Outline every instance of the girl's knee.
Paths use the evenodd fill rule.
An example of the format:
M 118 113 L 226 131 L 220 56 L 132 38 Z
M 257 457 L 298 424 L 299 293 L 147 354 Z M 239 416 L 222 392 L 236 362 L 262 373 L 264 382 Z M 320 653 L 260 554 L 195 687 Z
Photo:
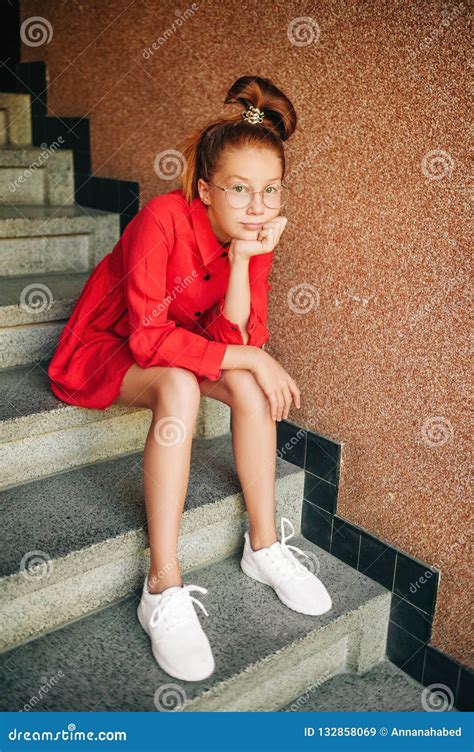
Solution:
M 199 406 L 200 398 L 200 394 L 199 383 L 194 373 L 186 369 L 177 367 L 160 368 L 160 374 L 150 383 L 150 388 L 154 405 L 167 404 L 173 404 L 185 409 L 195 409 Z
M 242 406 L 254 410 L 267 402 L 267 398 L 265 394 L 252 373 L 246 369 L 232 369 L 227 372 L 224 379 L 229 396 L 229 399 L 232 405 L 237 407 Z

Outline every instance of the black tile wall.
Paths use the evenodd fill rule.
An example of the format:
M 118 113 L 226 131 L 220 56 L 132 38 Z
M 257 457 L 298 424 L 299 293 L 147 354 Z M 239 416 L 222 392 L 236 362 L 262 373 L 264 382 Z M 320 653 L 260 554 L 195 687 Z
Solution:
M 323 509 L 331 514 L 335 514 L 337 502 L 337 486 L 318 477 L 313 475 L 305 470 L 304 489 L 304 498 L 313 504 Z
M 306 441 L 307 431 L 287 421 L 277 421 L 277 453 L 279 457 L 304 469 L 306 450 Z
M 474 711 L 474 674 L 468 667 L 461 666 L 460 671 L 458 690 L 455 702 L 455 706 L 461 711 L 472 712 Z
M 305 466 L 305 470 L 333 484 L 337 485 L 339 480 L 339 473 L 341 450 L 341 445 L 326 438 L 317 435 L 312 432 L 307 432 L 307 457 Z
M 332 535 L 330 552 L 337 557 L 357 570 L 360 542 L 360 533 L 359 529 L 355 527 L 345 520 L 334 514 Z
M 402 552 L 398 552 L 395 570 L 395 575 L 393 592 L 407 600 L 415 606 L 431 615 L 434 614 L 435 604 L 439 578 L 439 573 L 436 569 L 432 568 Z
M 425 644 L 396 624 L 390 621 L 387 636 L 387 646 L 386 650 L 388 658 L 400 668 L 418 681 L 422 683 L 425 651 Z
M 392 592 L 395 568 L 396 554 L 394 549 L 385 542 L 379 540 L 365 531 L 361 531 L 361 537 L 358 566 L 359 571 L 374 580 L 378 582 Z
M 301 528 L 303 536 L 317 545 L 329 552 L 331 544 L 332 526 L 333 516 L 318 507 L 314 507 L 311 503 L 304 499 L 302 509 L 302 513 Z
M 427 613 L 417 608 L 407 601 L 393 593 L 391 603 L 390 620 L 397 625 L 403 628 L 418 639 L 426 643 L 430 641 L 432 628 L 432 619 Z
M 460 669 L 459 664 L 448 656 L 432 646 L 427 645 L 426 650 L 425 665 L 423 678 L 423 682 L 425 686 L 441 684 L 450 689 L 452 694 L 446 691 L 446 697 L 450 700 L 449 705 L 455 704 L 458 687 Z
M 433 684 L 444 684 L 448 699 L 453 697 L 455 709 L 472 712 L 474 693 L 472 670 L 430 645 L 440 573 L 434 568 L 398 549 L 337 515 L 338 488 L 343 444 L 331 440 L 288 421 L 279 421 L 277 425 L 277 455 L 305 470 L 301 525 L 302 535 L 306 538 L 388 589 L 392 594 L 389 627 L 387 637 L 387 656 L 400 668 L 426 686 Z
M 120 230 L 123 231 L 128 223 L 139 211 L 139 186 L 136 182 L 91 175 L 90 137 L 90 121 L 85 117 L 55 117 L 47 116 L 47 93 L 46 70 L 44 63 L 28 63 L 12 65 L 0 64 L 0 91 L 30 92 L 32 101 L 32 135 L 33 144 L 39 146 L 49 146 L 55 142 L 62 148 L 73 150 L 75 190 L 75 201 L 83 206 L 120 213 Z

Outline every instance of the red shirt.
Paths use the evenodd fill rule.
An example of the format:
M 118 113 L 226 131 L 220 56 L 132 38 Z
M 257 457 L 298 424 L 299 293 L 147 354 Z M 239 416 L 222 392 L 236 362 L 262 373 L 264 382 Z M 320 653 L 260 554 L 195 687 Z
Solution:
M 223 309 L 230 271 L 228 254 L 213 232 L 204 203 L 198 197 L 188 206 L 181 189 L 152 198 L 128 224 L 113 250 L 100 261 L 91 273 L 62 332 L 54 354 L 48 366 L 51 389 L 56 396 L 68 403 L 89 408 L 106 409 L 118 395 L 124 374 L 134 362 L 143 368 L 154 366 L 172 366 L 185 368 L 195 373 L 198 381 L 219 379 L 227 344 L 244 344 L 239 326 L 224 316 Z M 251 302 L 247 344 L 260 347 L 270 338 L 267 323 L 267 292 L 272 288 L 267 278 L 272 265 L 273 251 L 249 258 L 249 273 Z

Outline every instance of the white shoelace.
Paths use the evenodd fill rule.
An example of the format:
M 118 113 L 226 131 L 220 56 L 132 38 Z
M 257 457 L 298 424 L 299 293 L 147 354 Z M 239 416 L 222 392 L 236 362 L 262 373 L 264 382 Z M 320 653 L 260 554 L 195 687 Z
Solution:
M 287 540 L 294 536 L 294 527 L 289 519 L 285 517 L 281 517 L 281 540 L 280 545 L 273 548 L 268 548 L 267 555 L 275 566 L 278 572 L 284 575 L 292 574 L 296 572 L 300 576 L 304 574 L 308 575 L 309 570 L 298 561 L 289 549 L 296 551 L 305 557 L 310 558 L 304 551 L 297 547 L 286 543 Z M 286 521 L 290 525 L 291 531 L 289 535 L 285 536 L 284 525 Z
M 203 604 L 196 598 L 190 595 L 190 591 L 194 590 L 205 594 L 209 591 L 206 588 L 192 584 L 188 584 L 177 590 L 167 593 L 165 592 L 159 603 L 153 611 L 150 620 L 150 625 L 153 627 L 160 623 L 163 627 L 163 635 L 168 631 L 184 624 L 193 618 L 189 609 L 191 608 L 196 616 L 193 606 L 189 602 L 188 598 L 199 606 L 208 617 L 209 615 Z M 171 622 L 167 622 L 165 618 L 171 603 L 173 606 L 174 616 Z

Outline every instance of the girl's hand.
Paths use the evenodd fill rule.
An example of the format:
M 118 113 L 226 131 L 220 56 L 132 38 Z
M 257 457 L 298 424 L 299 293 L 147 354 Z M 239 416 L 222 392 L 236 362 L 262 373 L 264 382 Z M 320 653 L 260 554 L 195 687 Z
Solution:
M 246 240 L 233 238 L 229 247 L 229 260 L 231 263 L 238 258 L 244 258 L 248 260 L 252 256 L 270 252 L 274 250 L 287 223 L 287 217 L 279 215 L 272 220 L 263 224 L 262 228 L 258 232 L 256 240 Z
M 263 350 L 259 350 L 254 354 L 256 355 L 253 367 L 250 369 L 262 389 L 270 401 L 272 420 L 280 420 L 287 418 L 293 398 L 297 408 L 300 409 L 300 391 L 295 382 L 292 378 L 274 358 Z

